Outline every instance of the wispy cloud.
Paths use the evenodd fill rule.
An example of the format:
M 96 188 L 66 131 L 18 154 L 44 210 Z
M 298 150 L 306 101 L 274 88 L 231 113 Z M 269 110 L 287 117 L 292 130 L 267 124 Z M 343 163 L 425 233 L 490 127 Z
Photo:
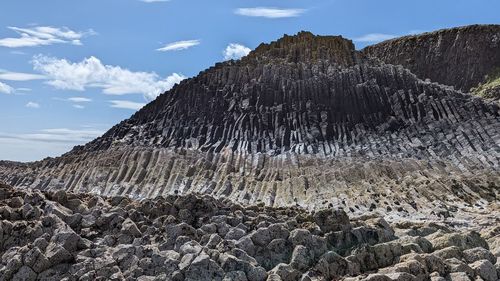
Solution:
M 0 82 L 0 93 L 5 94 L 10 94 L 14 93 L 15 89 L 10 86 L 4 83 Z
M 85 106 L 78 104 L 73 104 L 73 107 L 79 109 L 84 109 L 85 107 Z
M 375 43 L 383 41 L 392 39 L 397 37 L 399 36 L 391 34 L 375 33 L 370 33 L 357 38 L 352 39 L 357 42 L 370 43 Z
M 171 43 L 168 44 L 161 48 L 157 49 L 157 51 L 175 51 L 187 49 L 200 44 L 202 42 L 199 40 L 186 40 L 182 41 L 179 41 Z
M 33 108 L 36 109 L 40 108 L 40 104 L 39 104 L 35 102 L 30 102 L 32 101 L 28 102 L 25 106 L 29 108 Z
M 285 9 L 270 7 L 256 7 L 252 8 L 240 8 L 235 10 L 235 14 L 244 16 L 255 17 L 260 17 L 276 19 L 276 18 L 280 18 L 297 17 L 303 14 L 307 10 L 303 9 Z
M 66 27 L 38 26 L 26 28 L 12 27 L 7 27 L 11 30 L 17 33 L 20 37 L 9 37 L 0 39 L 0 46 L 11 48 L 28 47 L 40 46 L 65 43 L 76 45 L 82 45 L 81 39 L 86 36 L 96 34 L 93 30 L 83 31 L 74 31 Z
M 39 55 L 34 57 L 33 61 L 34 69 L 39 71 L 50 79 L 46 83 L 58 89 L 83 91 L 87 88 L 101 88 L 104 94 L 114 95 L 135 94 L 143 94 L 146 99 L 151 100 L 155 98 L 160 94 L 170 89 L 176 84 L 186 78 L 179 74 L 175 73 L 163 79 L 154 72 L 134 72 L 117 66 L 105 65 L 96 57 L 92 57 L 86 58 L 80 62 L 71 62 L 66 60 Z
M 47 129 L 17 134 L 6 133 L 0 132 L 0 159 L 19 161 L 35 161 L 50 156 L 57 156 L 68 151 L 76 145 L 80 145 L 88 142 L 98 137 L 103 134 L 105 129 L 110 125 L 86 125 L 85 127 L 81 126 L 77 129 L 57 128 L 59 129 Z
M 37 74 L 25 73 L 16 72 L 0 71 L 0 80 L 20 81 L 38 80 L 42 79 L 46 79 L 46 77 L 42 75 Z
M 134 110 L 138 110 L 142 108 L 146 104 L 142 103 L 135 102 L 123 100 L 111 100 L 110 103 L 112 104 L 111 107 L 116 108 L 127 109 Z
M 20 92 L 18 91 L 25 92 L 29 92 L 33 90 L 30 88 L 16 88 L 16 91 Z
M 69 101 L 77 103 L 83 103 L 90 102 L 93 100 L 88 98 L 82 97 L 70 97 L 72 98 L 68 98 L 68 102 Z
M 26 55 L 26 53 L 21 51 L 15 50 L 14 50 L 10 52 L 11 54 L 18 55 Z
M 53 129 L 44 129 L 39 131 L 35 133 L 21 134 L 4 134 L 0 133 L 0 139 L 12 139 L 32 141 L 52 142 L 75 143 L 81 143 L 90 141 L 103 134 L 103 132 L 99 130 L 90 129 L 76 130 L 64 128 L 57 128 Z
M 230 43 L 223 52 L 224 58 L 226 60 L 235 59 L 239 59 L 247 55 L 251 52 L 251 49 L 243 45 L 235 43 Z

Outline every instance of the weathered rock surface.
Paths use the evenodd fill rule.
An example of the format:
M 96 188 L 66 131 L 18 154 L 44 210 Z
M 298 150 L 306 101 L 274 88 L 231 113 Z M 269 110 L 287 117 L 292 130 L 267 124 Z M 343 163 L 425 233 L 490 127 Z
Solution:
M 287 36 L 270 44 L 263 44 L 242 60 L 221 63 L 178 85 L 99 138 L 58 158 L 25 164 L 3 162 L 0 166 L 0 179 L 13 186 L 49 190 L 63 189 L 67 191 L 150 198 L 160 195 L 199 193 L 226 198 L 246 204 L 264 203 L 269 206 L 301 206 L 311 209 L 319 209 L 329 206 L 345 209 L 348 213 L 359 215 L 369 211 L 391 214 L 394 218 L 407 217 L 457 218 L 460 223 L 469 223 L 478 211 L 498 218 L 500 139 L 499 106 L 473 96 L 455 91 L 448 87 L 423 81 L 404 68 L 377 62 L 356 51 L 350 40 L 332 36 L 316 36 L 304 31 L 295 36 Z
M 403 67 L 384 63 L 356 50 L 351 41 L 335 36 L 318 36 L 302 32 L 261 46 L 241 60 L 221 63 L 178 85 L 97 139 L 62 156 L 31 163 L 0 162 L 0 180 L 19 189 L 0 188 L 0 251 L 2 255 L 1 275 L 3 279 L 48 280 L 300 280 L 430 280 L 491 279 L 498 268 L 500 206 L 500 110 L 499 105 L 439 84 L 425 81 Z M 455 31 L 438 31 L 449 53 L 462 50 L 461 40 L 447 36 Z M 463 80 L 471 84 L 488 66 L 471 68 Z M 490 48 L 467 41 L 470 48 Z M 467 27 L 457 33 L 466 35 Z
M 500 25 L 474 25 L 442 30 L 398 38 L 367 47 L 362 52 L 369 56 L 378 58 L 389 64 L 401 65 L 410 70 L 422 79 L 429 79 L 440 84 L 449 85 L 466 92 L 484 82 L 485 78 L 500 69 Z
M 485 280 L 498 280 L 499 276 L 495 267 L 496 257 L 490 252 L 488 242 L 476 232 L 471 232 L 445 224 L 400 223 L 391 225 L 382 219 L 371 216 L 348 218 L 345 212 L 333 208 L 311 213 L 299 208 L 273 208 L 261 206 L 246 207 L 228 201 L 193 195 L 160 197 L 138 201 L 119 196 L 107 197 L 62 192 L 41 192 L 37 190 L 19 190 L 0 184 L 0 232 L 0 280 L 221 280 L 245 280 L 252 281 L 275 280 L 422 280 L 462 280 L 481 278 Z M 22 215 L 27 206 L 39 210 L 38 216 L 23 219 Z M 444 256 L 441 248 L 447 245 L 457 245 L 452 255 Z M 81 217 L 75 223 L 67 217 Z

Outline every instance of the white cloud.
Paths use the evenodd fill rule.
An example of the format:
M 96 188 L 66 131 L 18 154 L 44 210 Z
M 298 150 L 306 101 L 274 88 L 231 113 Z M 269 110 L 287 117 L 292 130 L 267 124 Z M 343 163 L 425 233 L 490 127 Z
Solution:
M 82 97 L 70 97 L 72 98 L 68 98 L 68 102 L 69 101 L 77 103 L 81 103 L 90 102 L 93 100 L 88 98 Z
M 151 100 L 155 98 L 160 94 L 170 89 L 176 84 L 186 78 L 179 74 L 175 73 L 163 79 L 154 72 L 134 72 L 117 66 L 105 65 L 96 57 L 92 57 L 86 58 L 80 62 L 71 62 L 64 59 L 60 59 L 39 55 L 34 57 L 33 61 L 34 69 L 47 76 L 49 80 L 46 83 L 58 89 L 82 91 L 89 87 L 97 88 L 101 88 L 105 94 L 113 95 L 134 94 L 143 94 L 146 99 Z
M 174 51 L 187 49 L 194 46 L 198 45 L 202 42 L 199 40 L 185 40 L 183 41 L 179 41 L 171 43 L 168 44 L 161 48 L 157 49 L 157 51 Z
M 239 59 L 247 55 L 251 52 L 251 49 L 243 45 L 235 43 L 230 43 L 223 52 L 225 61 L 226 60 L 235 59 Z
M 6 94 L 10 94 L 14 93 L 14 88 L 13 88 L 10 86 L 4 83 L 0 82 L 0 93 Z
M 75 45 L 82 45 L 81 40 L 84 36 L 97 34 L 93 30 L 83 31 L 85 32 L 74 31 L 66 27 L 36 26 L 27 28 L 9 27 L 8 28 L 18 33 L 19 37 L 4 38 L 0 39 L 0 46 L 11 48 L 42 46 L 63 43 L 67 43 Z
M 0 80 L 20 81 L 38 80 L 47 78 L 45 76 L 37 74 L 23 73 L 16 72 L 0 71 Z
M 361 42 L 371 43 L 375 43 L 383 41 L 392 39 L 397 37 L 397 35 L 388 34 L 378 33 L 370 33 L 354 39 L 354 41 Z
M 30 88 L 17 88 L 16 91 L 29 92 L 33 90 Z
M 116 108 L 126 109 L 137 110 L 141 109 L 146 104 L 142 103 L 135 102 L 123 100 L 111 100 L 110 103 L 112 103 L 111 107 Z
M 142 2 L 149 3 L 164 2 L 168 2 L 171 0 L 139 0 Z
M 34 109 L 40 108 L 40 105 L 38 103 L 34 102 L 28 102 L 25 106 L 29 108 L 36 108 Z
M 79 109 L 83 109 L 86 107 L 79 104 L 74 104 L 73 107 Z
M 284 9 L 269 7 L 256 7 L 254 8 L 240 8 L 235 10 L 235 14 L 245 16 L 256 17 L 273 18 L 271 19 L 280 18 L 297 17 L 303 14 L 307 10 L 301 9 Z
M 56 128 L 54 129 L 44 129 L 39 131 L 35 133 L 23 134 L 0 134 L 0 139 L 9 139 L 28 140 L 32 141 L 55 142 L 86 142 L 90 141 L 103 134 L 103 132 L 99 130 L 91 129 L 76 130 L 64 128 Z

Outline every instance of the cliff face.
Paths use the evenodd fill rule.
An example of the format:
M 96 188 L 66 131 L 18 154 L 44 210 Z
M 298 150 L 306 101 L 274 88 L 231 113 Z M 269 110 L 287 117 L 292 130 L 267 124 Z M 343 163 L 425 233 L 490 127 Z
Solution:
M 490 75 L 500 68 L 500 25 L 476 25 L 449 29 L 412 36 L 407 36 L 383 42 L 363 49 L 363 53 L 369 56 L 377 58 L 389 64 L 401 65 L 410 70 L 422 79 L 429 79 L 440 84 L 449 85 L 466 92 L 485 80 L 485 76 Z
M 334 205 L 356 214 L 377 210 L 399 216 L 439 216 L 462 204 L 479 204 L 485 208 L 497 200 L 500 180 L 498 169 L 500 154 L 499 144 L 500 120 L 498 106 L 438 84 L 423 81 L 403 67 L 378 62 L 355 50 L 351 41 L 332 36 L 316 36 L 303 31 L 295 36 L 287 36 L 270 44 L 263 44 L 242 60 L 221 63 L 178 85 L 91 143 L 77 148 L 61 157 L 24 165 L 3 165 L 0 169 L 0 178 L 12 185 L 46 190 L 57 189 L 113 195 L 127 195 L 140 198 L 171 194 L 202 193 L 250 204 L 262 202 L 270 206 L 284 206 L 299 205 L 312 210 Z

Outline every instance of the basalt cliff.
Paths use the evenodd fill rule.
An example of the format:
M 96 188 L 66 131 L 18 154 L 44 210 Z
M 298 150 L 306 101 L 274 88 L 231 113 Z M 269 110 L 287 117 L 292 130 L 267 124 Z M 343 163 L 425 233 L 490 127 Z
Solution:
M 357 51 L 351 41 L 338 36 L 316 36 L 308 32 L 301 32 L 258 47 L 242 60 L 220 63 L 179 84 L 95 140 L 58 157 L 31 163 L 0 162 L 0 180 L 19 189 L 32 189 L 44 192 L 50 201 L 54 192 L 86 194 L 131 200 L 150 200 L 157 198 L 185 198 L 208 195 L 230 205 L 257 206 L 259 213 L 286 208 L 322 214 L 330 220 L 340 216 L 362 217 L 368 214 L 385 217 L 391 223 L 429 221 L 445 223 L 451 228 L 487 231 L 493 242 L 498 241 L 498 228 L 490 229 L 499 223 L 500 167 L 500 110 L 498 104 L 469 93 L 471 89 L 489 81 L 487 76 L 500 66 L 500 26 L 471 26 L 400 38 Z M 288 256 L 275 264 L 265 264 L 266 257 L 256 261 L 271 276 L 285 280 L 295 280 L 323 257 L 324 251 L 301 269 L 278 266 L 292 257 L 293 246 Z M 364 270 L 348 269 L 348 261 L 337 266 L 346 267 L 342 274 L 320 273 L 321 278 L 301 280 L 323 280 L 364 273 L 397 263 L 403 252 L 387 248 L 395 258 Z M 249 224 L 245 231 L 255 231 L 272 223 L 286 223 L 285 215 L 276 211 L 275 217 L 266 217 L 261 225 Z M 394 231 L 384 220 L 376 226 L 386 229 L 370 245 L 395 240 Z M 353 233 L 345 244 L 345 256 L 355 253 L 350 251 L 370 240 Z M 288 225 L 279 233 L 288 237 L 270 238 L 266 227 L 264 240 L 288 239 L 293 226 Z M 344 259 L 330 253 L 321 264 L 331 264 Z M 351 235 L 351 226 L 346 219 L 338 235 Z M 146 225 L 161 215 L 145 218 L 141 215 L 134 223 Z M 201 267 L 215 268 L 212 257 L 206 256 Z M 162 214 L 179 218 L 180 206 Z M 481 245 L 464 236 L 473 246 L 462 247 L 460 251 Z M 302 221 L 321 225 L 322 221 L 309 218 Z M 327 229 L 314 233 L 322 237 L 333 229 Z M 359 250 L 362 259 L 375 254 Z M 292 270 L 299 270 L 295 277 L 284 278 Z M 112 212 L 115 203 L 101 203 Z M 431 280 L 429 271 L 418 280 Z M 368 279 L 373 280 L 415 280 L 411 279 Z M 85 203 L 87 210 L 96 204 Z M 341 211 L 322 213 L 324 209 Z
M 353 213 L 377 210 L 401 214 L 448 213 L 450 209 L 479 205 L 484 207 L 497 199 L 499 183 L 499 106 L 447 86 L 422 80 L 403 66 L 383 63 L 356 50 L 351 41 L 335 36 L 316 36 L 306 31 L 293 36 L 286 36 L 269 44 L 263 44 L 241 60 L 220 63 L 181 83 L 111 129 L 101 137 L 60 157 L 27 164 L 5 163 L 0 170 L 0 179 L 13 186 L 46 190 L 62 189 L 75 192 L 89 192 L 105 195 L 125 195 L 142 198 L 171 194 L 199 193 L 228 198 L 247 204 L 263 203 L 269 206 L 301 206 L 312 209 L 330 206 L 341 207 Z

